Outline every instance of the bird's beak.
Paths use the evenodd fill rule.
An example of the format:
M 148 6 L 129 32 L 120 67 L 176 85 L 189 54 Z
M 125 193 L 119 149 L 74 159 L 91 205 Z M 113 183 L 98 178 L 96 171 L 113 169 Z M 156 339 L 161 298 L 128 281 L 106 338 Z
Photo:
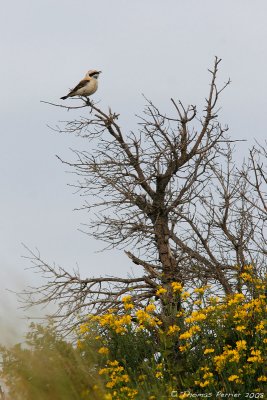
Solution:
M 99 74 L 103 72 L 102 71 L 98 71 Z

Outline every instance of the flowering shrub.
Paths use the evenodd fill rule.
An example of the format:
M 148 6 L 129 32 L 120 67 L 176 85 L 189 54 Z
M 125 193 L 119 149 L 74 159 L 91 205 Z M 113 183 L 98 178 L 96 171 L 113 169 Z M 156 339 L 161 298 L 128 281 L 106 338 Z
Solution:
M 33 325 L 32 330 L 28 335 L 28 349 L 18 345 L 10 350 L 2 348 L 2 376 L 9 387 L 12 400 L 52 399 L 107 400 L 152 400 L 177 398 L 182 399 L 190 398 L 192 393 L 196 396 L 210 395 L 216 397 L 219 392 L 223 395 L 229 393 L 243 395 L 245 399 L 245 393 L 255 393 L 255 398 L 263 398 L 267 379 L 265 368 L 267 349 L 267 307 L 264 281 L 254 276 L 252 267 L 248 266 L 243 273 L 239 275 L 238 290 L 227 297 L 210 285 L 187 290 L 178 281 L 159 287 L 155 290 L 156 297 L 147 304 L 134 304 L 130 295 L 122 297 L 118 308 L 110 310 L 102 315 L 91 315 L 79 325 L 77 342 L 74 346 L 62 338 L 52 326 L 45 328 Z
M 88 317 L 88 321 L 80 327 L 80 346 L 85 345 L 89 337 L 83 333 L 86 329 L 90 333 L 90 325 L 94 324 L 99 333 L 97 345 L 101 363 L 105 366 L 98 372 L 105 378 L 107 391 L 111 399 L 140 399 L 171 395 L 174 390 L 182 398 L 189 396 L 189 392 L 198 393 L 244 393 L 250 391 L 263 393 L 267 377 L 264 371 L 266 360 L 267 330 L 266 326 L 267 318 L 266 299 L 264 282 L 253 276 L 252 268 L 248 266 L 243 274 L 239 276 L 241 290 L 228 296 L 214 296 L 212 286 L 207 286 L 186 291 L 179 282 L 172 282 L 169 287 L 158 287 L 156 294 L 159 299 L 142 307 L 133 304 L 129 295 L 122 298 L 123 310 L 111 310 L 104 315 Z M 164 304 L 164 298 L 170 291 L 181 305 L 180 310 L 166 320 L 159 303 Z

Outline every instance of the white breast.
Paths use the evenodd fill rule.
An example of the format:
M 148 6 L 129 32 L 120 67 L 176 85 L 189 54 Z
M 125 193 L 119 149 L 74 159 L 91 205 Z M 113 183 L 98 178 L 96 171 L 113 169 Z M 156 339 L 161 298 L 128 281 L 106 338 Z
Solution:
M 89 81 L 88 81 L 87 85 L 80 89 L 78 89 L 76 93 L 77 95 L 86 96 L 92 95 L 97 90 L 98 86 L 98 81 L 95 79 L 93 78 Z

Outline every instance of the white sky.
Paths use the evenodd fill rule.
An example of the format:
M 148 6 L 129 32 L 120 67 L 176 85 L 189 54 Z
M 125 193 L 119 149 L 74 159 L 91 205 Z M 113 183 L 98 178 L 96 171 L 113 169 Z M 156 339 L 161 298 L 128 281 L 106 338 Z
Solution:
M 28 269 L 30 263 L 20 256 L 27 255 L 20 242 L 32 248 L 37 247 L 45 259 L 71 269 L 78 264 L 84 276 L 95 275 L 100 272 L 114 275 L 125 273 L 130 269 L 130 262 L 121 252 L 95 254 L 101 245 L 78 231 L 80 224 L 86 221 L 86 214 L 72 211 L 81 204 L 81 200 L 66 183 L 74 182 L 73 177 L 65 173 L 65 167 L 55 158 L 56 153 L 66 160 L 72 157 L 70 148 L 86 149 L 87 141 L 53 133 L 45 124 L 56 125 L 59 120 L 69 119 L 73 114 L 41 104 L 40 100 L 55 102 L 80 80 L 88 69 L 97 68 L 102 70 L 99 88 L 93 99 L 100 100 L 103 108 L 109 106 L 121 115 L 121 125 L 125 132 L 135 128 L 136 122 L 134 115 L 141 112 L 144 102 L 141 92 L 166 111 L 170 108 L 170 96 L 201 107 L 208 90 L 209 75 L 206 69 L 211 66 L 215 55 L 223 59 L 220 68 L 219 81 L 223 83 L 230 77 L 233 83 L 221 97 L 221 122 L 229 124 L 232 139 L 248 139 L 248 144 L 238 144 L 237 157 L 242 158 L 255 138 L 261 142 L 266 138 L 267 36 L 267 0 L 137 0 L 133 1 L 119 0 L 23 0 L 2 1 L 0 20 L 1 50 L 0 74 L 2 93 L 0 101 L 1 118 L 0 175 L 1 190 L 0 241 L 0 326 L 6 337 L 15 339 L 10 329 L 16 329 L 18 338 L 25 325 L 13 294 L 6 292 L 6 288 L 16 290 L 36 281 L 37 277 Z

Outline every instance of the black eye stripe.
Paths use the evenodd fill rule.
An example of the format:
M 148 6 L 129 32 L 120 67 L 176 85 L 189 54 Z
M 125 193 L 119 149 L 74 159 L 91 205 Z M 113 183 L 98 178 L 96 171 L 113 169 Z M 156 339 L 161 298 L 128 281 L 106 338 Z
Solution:
M 95 75 L 98 75 L 100 73 L 96 72 L 93 72 L 88 75 L 91 77 Z

